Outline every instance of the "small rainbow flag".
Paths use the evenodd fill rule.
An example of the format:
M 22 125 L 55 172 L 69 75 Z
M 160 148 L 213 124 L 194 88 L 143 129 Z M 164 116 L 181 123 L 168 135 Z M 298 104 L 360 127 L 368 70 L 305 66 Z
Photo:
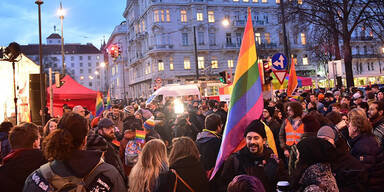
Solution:
M 112 107 L 111 102 L 110 92 L 108 89 L 107 98 L 107 104 L 106 109 L 108 110 Z
M 241 46 L 239 54 L 234 78 L 233 87 L 226 126 L 224 130 L 223 138 L 214 169 L 210 178 L 212 179 L 222 164 L 235 150 L 239 148 L 241 144 L 244 144 L 244 137 L 243 135 L 247 126 L 254 120 L 259 119 L 262 113 L 263 109 L 262 84 L 260 71 L 257 61 L 257 56 L 252 23 L 251 11 L 248 7 L 248 14 L 247 23 L 244 32 Z
M 96 103 L 96 117 L 100 115 L 101 115 L 104 110 L 104 106 L 102 97 L 102 93 L 101 92 L 97 92 Z
M 146 132 L 143 130 L 136 130 L 136 141 L 140 143 L 144 143 L 145 141 Z

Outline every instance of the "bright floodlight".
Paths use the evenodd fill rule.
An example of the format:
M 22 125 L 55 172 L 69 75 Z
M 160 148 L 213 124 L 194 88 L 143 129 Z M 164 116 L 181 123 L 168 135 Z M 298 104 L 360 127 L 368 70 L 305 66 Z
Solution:
M 58 8 L 57 15 L 60 17 L 64 17 L 66 13 L 65 9 L 60 8 L 59 10 Z
M 99 72 L 97 71 L 94 72 L 95 75 L 99 75 Z
M 174 102 L 174 110 L 176 114 L 179 114 L 184 113 L 184 105 L 179 99 L 175 99 Z
M 227 19 L 225 19 L 222 21 L 222 25 L 225 26 L 225 27 L 229 25 L 229 20 Z
M 106 67 L 105 62 L 101 62 L 100 65 L 100 67 L 105 67 L 105 65 Z

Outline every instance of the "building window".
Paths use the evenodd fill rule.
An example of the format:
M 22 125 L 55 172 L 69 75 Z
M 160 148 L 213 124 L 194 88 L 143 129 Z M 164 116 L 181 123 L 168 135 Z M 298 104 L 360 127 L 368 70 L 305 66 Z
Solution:
M 276 0 L 276 4 L 280 4 L 280 0 Z
M 73 68 L 74 67 L 74 63 L 71 63 L 71 67 Z
M 160 10 L 161 22 L 164 22 L 165 18 L 164 20 L 164 10 Z
M 298 0 L 298 4 L 302 5 L 301 4 L 304 2 L 302 0 Z
M 375 70 L 374 67 L 374 63 L 372 61 L 371 63 L 371 70 Z
M 173 57 L 170 57 L 169 60 L 169 64 L 170 70 L 174 70 L 174 68 Z
M 80 63 L 80 67 L 83 67 L 83 63 Z
M 307 55 L 304 55 L 303 60 L 303 65 L 308 65 L 309 63 L 308 64 L 308 59 Z
M 159 22 L 159 10 L 155 10 L 154 13 L 154 22 Z
M 92 87 L 92 82 L 89 82 L 89 87 Z
M 100 63 L 99 65 L 99 62 L 96 62 L 96 66 L 99 67 Z
M 74 56 L 71 56 L 71 61 L 74 61 Z
M 228 68 L 233 68 L 233 60 L 227 60 L 228 66 Z
M 93 65 L 90 63 L 88 63 L 88 67 L 91 67 Z
M 231 33 L 226 33 L 226 44 L 228 45 L 232 45 L 232 42 Z
M 182 33 L 182 45 L 184 46 L 188 46 L 188 33 Z
M 204 32 L 198 32 L 198 44 L 200 45 L 204 45 L 205 44 L 204 41 Z
M 216 45 L 215 38 L 215 33 L 209 33 L 209 44 L 212 45 Z
M 268 3 L 268 0 L 262 0 L 262 3 Z
M 249 2 L 249 0 L 243 0 L 243 2 Z
M 80 74 L 84 73 L 83 72 L 83 69 L 80 69 Z
M 197 14 L 197 21 L 203 21 L 203 13 L 199 12 Z
M 306 37 L 304 33 L 302 33 L 300 34 L 301 38 L 301 44 L 304 45 L 306 44 Z
M 271 33 L 265 33 L 265 39 L 267 44 L 270 44 L 271 43 L 270 34 Z
M 204 57 L 200 56 L 199 58 L 198 56 L 198 68 L 200 69 L 204 69 Z
M 81 56 L 79 56 L 79 60 L 82 60 L 84 58 Z
M 88 60 L 91 60 L 91 56 L 88 56 Z
M 256 3 L 260 2 L 257 0 L 252 0 L 252 2 Z
M 162 60 L 158 60 L 158 71 L 164 71 L 164 64 Z
M 191 69 L 190 62 L 190 58 L 188 57 L 184 57 L 184 69 Z
M 241 44 L 242 39 L 240 38 L 242 38 L 242 34 L 240 33 L 236 33 L 236 42 L 239 47 Z
M 168 10 L 166 10 L 166 21 L 169 22 L 170 22 L 170 11 Z
M 145 69 L 145 74 L 150 74 L 151 72 L 151 67 L 150 63 L 148 63 Z
M 185 10 L 181 10 L 180 12 L 181 18 L 181 22 L 187 22 L 187 11 Z
M 142 25 L 142 30 L 145 31 L 146 29 L 145 25 L 145 21 L 143 19 L 141 23 Z
M 88 73 L 91 74 L 92 73 L 91 69 L 88 69 Z
M 212 57 L 211 64 L 211 68 L 216 69 L 218 68 L 218 61 L 216 57 Z
M 212 23 L 216 21 L 215 20 L 214 11 L 208 11 L 208 22 Z
M 261 43 L 261 34 L 259 33 L 255 33 L 255 39 L 256 43 L 260 45 Z
M 233 2 L 239 2 L 239 0 L 233 0 Z
M 99 60 L 100 58 L 100 56 L 96 56 L 96 59 Z

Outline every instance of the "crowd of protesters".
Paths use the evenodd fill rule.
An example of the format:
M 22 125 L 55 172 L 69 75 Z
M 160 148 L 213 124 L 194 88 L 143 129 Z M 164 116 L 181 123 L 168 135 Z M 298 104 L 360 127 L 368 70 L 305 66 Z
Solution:
M 166 98 L 166 103 L 159 102 L 145 103 L 143 99 L 131 100 L 126 105 L 115 105 L 101 115 L 93 118 L 88 110 L 80 105 L 71 108 L 67 105 L 63 106 L 63 115 L 59 118 L 50 118 L 43 127 L 39 127 L 32 123 L 22 123 L 14 126 L 9 121 L 0 124 L 0 161 L 0 183 L 1 191 L 68 191 L 73 190 L 100 191 L 158 192 L 179 191 L 211 192 L 284 191 L 325 191 L 329 192 L 344 191 L 384 191 L 384 95 L 376 84 L 363 90 L 358 88 L 331 90 L 323 89 L 299 91 L 292 98 L 283 93 L 277 93 L 273 99 L 265 100 L 261 118 L 255 118 L 244 130 L 244 145 L 226 159 L 216 174 L 211 178 L 222 140 L 222 135 L 228 116 L 228 103 L 213 100 L 201 99 L 191 96 L 184 99 L 185 109 L 184 113 L 175 113 L 173 98 Z M 271 130 L 276 148 L 275 153 L 267 142 L 267 126 Z

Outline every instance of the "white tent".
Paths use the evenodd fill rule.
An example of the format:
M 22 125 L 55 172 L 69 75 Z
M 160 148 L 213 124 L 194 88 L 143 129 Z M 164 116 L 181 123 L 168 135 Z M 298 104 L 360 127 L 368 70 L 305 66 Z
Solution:
M 21 54 L 21 60 L 15 63 L 15 79 L 17 88 L 16 93 L 18 100 L 17 106 L 18 106 L 18 122 L 26 121 L 30 121 L 30 115 L 29 92 L 29 74 L 38 74 L 40 69 L 38 64 L 36 64 L 30 59 L 23 54 Z M 12 63 L 7 61 L 0 61 L 0 88 L 1 92 L 0 101 L 0 122 L 3 122 L 7 117 L 11 117 L 15 110 L 14 105 L 13 82 L 13 74 Z
M 170 84 L 172 85 L 167 85 L 160 88 L 154 92 L 146 102 L 147 104 L 153 101 L 154 98 L 159 95 L 163 95 L 163 99 L 164 101 L 165 97 L 176 97 L 180 96 L 197 95 L 198 95 L 200 99 L 200 92 L 198 86 L 193 84 L 187 85 L 176 85 Z

